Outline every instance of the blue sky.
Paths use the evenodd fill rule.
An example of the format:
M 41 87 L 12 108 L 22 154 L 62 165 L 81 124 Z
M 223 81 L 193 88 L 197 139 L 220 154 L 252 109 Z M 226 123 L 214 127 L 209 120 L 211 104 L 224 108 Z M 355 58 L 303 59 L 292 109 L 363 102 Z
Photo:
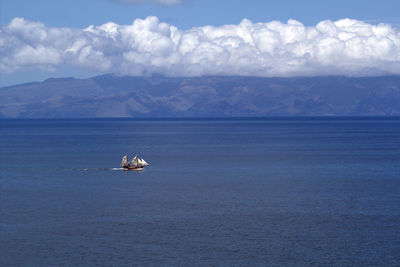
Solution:
M 43 58 L 37 62 L 24 60 L 16 57 L 29 52 L 8 48 L 0 51 L 3 55 L 3 68 L 1 72 L 1 85 L 5 85 L 54 77 L 71 76 L 84 77 L 106 72 L 115 69 L 115 65 L 126 64 L 130 67 L 134 65 L 136 69 L 130 73 L 127 68 L 119 70 L 121 74 L 140 75 L 144 73 L 159 72 L 168 75 L 198 75 L 214 73 L 221 74 L 231 74 L 221 71 L 216 67 L 227 68 L 222 63 L 215 67 L 210 63 L 203 65 L 199 63 L 215 56 L 237 63 L 234 59 L 240 57 L 228 49 L 229 56 L 222 56 L 223 52 L 207 55 L 203 58 L 179 59 L 172 59 L 171 54 L 180 48 L 178 44 L 169 52 L 160 56 L 161 50 L 152 51 L 140 49 L 128 55 L 124 47 L 124 59 L 116 59 L 115 51 L 110 54 L 90 43 L 90 50 L 95 54 L 82 60 L 82 51 L 78 51 L 81 61 L 58 55 L 60 48 L 63 54 L 73 46 L 54 48 L 46 39 L 46 45 L 20 36 L 21 29 L 33 29 L 47 27 L 41 31 L 58 30 L 62 28 L 85 30 L 89 25 L 100 26 L 110 21 L 118 25 L 131 25 L 136 18 L 145 19 L 149 16 L 156 16 L 157 22 L 146 21 L 145 25 L 165 23 L 181 30 L 180 37 L 189 36 L 188 31 L 194 27 L 202 27 L 209 25 L 220 27 L 211 34 L 201 38 L 207 38 L 207 44 L 212 43 L 214 48 L 200 44 L 202 51 L 214 51 L 215 45 L 226 49 L 222 44 L 210 39 L 218 32 L 225 31 L 224 25 L 239 25 L 245 18 L 253 23 L 249 29 L 257 29 L 256 22 L 267 23 L 275 20 L 283 22 L 283 27 L 265 23 L 266 28 L 281 32 L 288 28 L 287 20 L 292 19 L 301 23 L 304 28 L 315 26 L 322 21 L 328 20 L 333 22 L 347 18 L 372 26 L 383 22 L 391 27 L 392 34 L 380 42 L 381 34 L 377 38 L 376 43 L 369 46 L 383 45 L 381 50 L 388 46 L 384 41 L 398 37 L 400 0 L 383 0 L 379 1 L 369 0 L 337 1 L 319 0 L 302 1 L 288 0 L 273 1 L 251 0 L 247 1 L 231 0 L 173 0 L 181 3 L 167 5 L 151 3 L 123 3 L 117 2 L 125 0 L 70 0 L 66 1 L 42 0 L 31 1 L 25 0 L 1 0 L 1 20 L 3 38 L 7 43 L 10 38 L 18 39 L 13 47 L 20 45 L 22 48 L 28 46 L 40 57 L 45 54 L 49 57 L 49 53 L 37 50 L 43 48 L 52 51 L 53 59 Z M 306 46 L 277 51 L 266 47 L 265 38 L 251 53 L 261 53 L 264 60 L 259 62 L 259 68 L 251 71 L 240 69 L 231 70 L 233 75 L 281 76 L 308 75 L 313 74 L 314 69 L 324 69 L 324 72 L 314 74 L 341 74 L 334 62 L 329 62 L 317 51 L 304 53 L 299 57 L 299 51 Z M 391 73 L 390 69 L 383 69 L 379 66 L 371 63 L 368 69 L 352 69 L 354 65 L 371 58 L 371 55 L 360 55 L 363 59 L 340 67 L 354 71 L 354 75 L 369 73 Z M 272 67 L 264 61 L 279 62 L 295 60 L 293 69 L 285 69 L 262 71 Z M 192 66 L 197 66 L 203 70 L 188 73 L 181 71 L 188 68 L 188 64 Z M 146 63 L 140 56 L 141 51 L 147 55 L 153 51 L 157 57 L 146 58 Z M 398 45 L 395 41 L 385 53 L 396 53 L 400 50 L 395 49 Z M 25 21 L 14 21 L 14 30 L 5 29 L 17 16 Z M 107 59 L 88 62 L 89 58 L 93 58 L 100 53 Z M 340 23 L 346 30 L 349 25 L 361 25 L 353 22 Z M 79 32 L 68 37 L 81 40 L 83 38 Z M 287 53 L 297 54 L 298 59 L 288 59 Z M 388 63 L 393 69 L 397 67 L 397 60 Z M 309 68 L 309 71 L 299 72 L 294 65 L 300 66 L 303 70 Z M 387 59 L 382 51 L 382 58 L 377 58 L 376 62 Z M 353 47 L 354 52 L 369 47 Z M 10 67 L 11 61 L 24 63 Z M 329 30 L 329 26 L 323 25 L 317 29 Z M 277 38 L 282 41 L 282 37 L 269 37 L 273 42 Z M 158 38 L 149 27 L 153 39 Z M 38 31 L 23 33 L 30 36 Z M 97 68 L 92 66 L 103 63 L 102 67 Z M 321 42 L 321 36 L 312 42 Z M 312 44 L 307 39 L 307 48 Z M 9 57 L 10 53 L 15 53 L 15 57 Z M 39 22 L 44 26 L 33 24 Z M 351 47 L 348 42 L 345 47 Z M 242 68 L 248 68 L 245 63 Z M 95 34 L 100 34 L 98 29 Z M 141 63 L 141 68 L 136 67 Z M 336 57 L 342 57 L 336 53 Z
M 306 1 L 290 0 L 271 1 L 267 0 L 190 0 L 178 5 L 142 4 L 123 4 L 110 0 L 37 0 L 33 1 L 25 0 L 1 0 L 1 23 L 5 24 L 15 17 L 23 17 L 28 20 L 39 21 L 51 26 L 65 26 L 82 28 L 92 24 L 97 25 L 110 21 L 120 24 L 129 24 L 136 18 L 144 18 L 151 15 L 156 16 L 161 20 L 177 26 L 183 29 L 187 29 L 195 26 L 233 24 L 239 23 L 244 17 L 254 22 L 265 22 L 273 20 L 287 21 L 289 19 L 296 19 L 307 25 L 313 25 L 322 20 L 336 20 L 344 18 L 349 18 L 371 22 L 385 22 L 393 24 L 400 24 L 400 1 L 396 0 L 310 0 Z

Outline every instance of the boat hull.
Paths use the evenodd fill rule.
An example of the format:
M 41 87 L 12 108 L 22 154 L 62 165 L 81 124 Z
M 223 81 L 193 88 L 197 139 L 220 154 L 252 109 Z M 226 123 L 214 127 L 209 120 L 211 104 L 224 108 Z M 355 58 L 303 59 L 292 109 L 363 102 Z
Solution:
M 136 167 L 128 166 L 123 166 L 123 169 L 126 170 L 134 170 L 139 171 L 144 169 L 143 166 L 134 166 Z

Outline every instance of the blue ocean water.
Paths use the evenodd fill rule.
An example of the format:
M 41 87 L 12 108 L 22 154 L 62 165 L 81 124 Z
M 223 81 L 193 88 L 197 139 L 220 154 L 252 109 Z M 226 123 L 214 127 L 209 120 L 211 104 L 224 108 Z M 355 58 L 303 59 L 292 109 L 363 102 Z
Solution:
M 334 266 L 400 266 L 400 118 L 276 118 L 271 119 L 191 120 L 114 120 L 110 119 L 76 120 L 1 120 L 1 167 L 0 224 L 1 230 L 0 265 L 34 266 L 159 265 Z M 118 170 L 122 155 L 127 154 L 131 157 L 137 153 L 151 164 L 142 172 Z

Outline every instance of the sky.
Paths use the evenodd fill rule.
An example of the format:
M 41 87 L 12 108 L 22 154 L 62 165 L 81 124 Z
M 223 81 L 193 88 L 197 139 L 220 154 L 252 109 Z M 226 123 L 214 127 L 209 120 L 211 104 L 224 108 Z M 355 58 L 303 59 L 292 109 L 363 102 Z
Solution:
M 0 0 L 0 86 L 33 81 L 39 81 L 51 77 L 87 77 L 105 73 L 114 73 L 122 75 L 149 75 L 157 73 L 169 76 L 232 75 L 242 75 L 268 77 L 277 76 L 287 77 L 298 76 L 333 75 L 364 76 L 392 74 L 400 74 L 400 0 L 371 0 L 333 1 L 327 0 L 309 1 L 287 0 L 274 1 L 264 0 L 108 0 L 24 0 Z

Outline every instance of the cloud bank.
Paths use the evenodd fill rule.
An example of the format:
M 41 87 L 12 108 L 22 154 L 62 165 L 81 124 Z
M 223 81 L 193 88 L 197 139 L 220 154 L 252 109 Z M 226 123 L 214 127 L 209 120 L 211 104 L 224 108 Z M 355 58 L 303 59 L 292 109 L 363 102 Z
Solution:
M 51 70 L 62 64 L 83 68 L 95 72 L 111 72 L 123 75 L 147 75 L 158 73 L 169 76 L 238 75 L 269 77 L 274 76 L 300 76 L 333 75 L 362 76 L 388 74 L 400 74 L 400 31 L 387 24 L 372 25 L 358 20 L 346 19 L 335 21 L 325 20 L 312 27 L 307 27 L 295 20 L 290 20 L 286 23 L 275 21 L 263 23 L 253 23 L 245 18 L 239 25 L 210 26 L 196 27 L 189 30 L 181 30 L 174 26 L 159 21 L 157 17 L 150 16 L 144 19 L 135 19 L 131 25 L 119 25 L 111 22 L 98 26 L 90 26 L 84 29 L 49 27 L 39 22 L 28 21 L 22 18 L 15 18 L 8 24 L 1 27 L 0 34 L 0 71 L 4 73 L 30 68 L 38 68 Z

